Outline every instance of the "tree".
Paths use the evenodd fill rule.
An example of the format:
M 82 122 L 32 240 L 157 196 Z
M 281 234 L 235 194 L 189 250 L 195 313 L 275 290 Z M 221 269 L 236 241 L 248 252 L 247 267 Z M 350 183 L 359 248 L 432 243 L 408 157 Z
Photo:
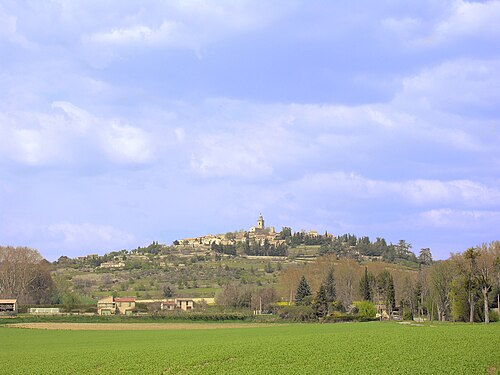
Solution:
M 368 272 L 367 267 L 365 267 L 364 274 L 360 281 L 360 293 L 364 301 L 372 301 L 372 294 L 369 275 Z
M 272 266 L 271 262 L 268 262 L 265 266 L 264 270 L 265 270 L 266 273 L 273 273 L 274 271 L 273 267 Z
M 500 242 L 492 242 L 488 247 L 485 243 L 477 249 L 476 265 L 477 267 L 477 281 L 483 295 L 484 303 L 484 320 L 486 324 L 490 322 L 489 315 L 489 293 L 493 287 L 495 272 L 500 254 Z
M 261 313 L 267 311 L 271 311 L 273 308 L 273 304 L 277 299 L 277 297 L 275 289 L 271 287 L 268 288 L 253 290 L 251 298 L 251 307 L 255 310 L 259 310 Z
M 452 263 L 449 260 L 436 263 L 430 269 L 429 280 L 430 278 L 430 290 L 433 300 L 436 302 L 438 315 L 438 320 L 442 321 L 446 321 L 450 311 L 451 303 L 450 296 L 452 288 L 452 284 L 454 273 L 454 268 Z
M 357 263 L 352 260 L 345 260 L 343 261 L 339 261 L 335 268 L 336 272 L 336 288 L 337 300 L 338 304 L 341 309 L 346 310 L 352 303 L 355 291 L 357 286 L 359 282 L 355 271 L 358 267 Z
M 224 286 L 221 291 L 216 297 L 216 303 L 221 306 L 231 308 L 248 308 L 251 306 L 252 290 L 248 286 L 232 284 Z
M 418 259 L 421 264 L 427 265 L 431 265 L 433 261 L 431 252 L 429 248 L 422 248 L 420 251 Z
M 166 298 L 172 298 L 174 294 L 173 288 L 170 285 L 166 284 L 163 287 L 163 296 Z
M 395 295 L 394 282 L 393 277 L 388 271 L 384 270 L 377 277 L 377 288 L 378 300 L 379 302 L 383 301 L 386 306 L 389 315 L 390 317 L 395 306 Z
M 328 314 L 328 310 L 329 304 L 327 300 L 325 285 L 321 284 L 319 289 L 313 300 L 313 301 L 312 305 L 316 315 L 318 318 L 322 318 Z
M 49 265 L 36 250 L 25 247 L 0 247 L 0 298 L 14 298 L 18 299 L 20 303 L 45 303 L 50 302 L 54 288 L 53 282 L 49 270 Z
M 333 305 L 333 304 L 336 300 L 336 289 L 335 284 L 334 271 L 333 267 L 330 267 L 326 278 L 324 283 L 326 300 L 328 303 L 329 309 L 332 309 Z
M 390 317 L 395 306 L 395 293 L 393 277 L 391 274 L 388 279 L 387 285 L 386 288 L 386 296 L 385 303 L 389 313 Z
M 462 269 L 465 275 L 467 283 L 467 292 L 469 308 L 469 322 L 472 323 L 474 322 L 474 312 L 476 300 L 476 296 L 475 289 L 477 285 L 476 273 L 477 269 L 477 264 L 476 259 L 479 255 L 477 250 L 473 248 L 469 248 L 464 252 L 462 256 L 465 261 L 465 267 Z
M 306 280 L 305 276 L 302 276 L 298 285 L 295 297 L 295 302 L 297 305 L 301 305 L 305 304 L 306 297 L 311 296 L 311 292 L 310 287 Z

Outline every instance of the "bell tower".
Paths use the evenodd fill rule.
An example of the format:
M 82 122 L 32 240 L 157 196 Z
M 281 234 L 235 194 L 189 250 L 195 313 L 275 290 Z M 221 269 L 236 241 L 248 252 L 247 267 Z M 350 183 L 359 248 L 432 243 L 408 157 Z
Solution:
M 264 221 L 264 219 L 261 213 L 257 221 L 257 229 L 264 230 L 265 228 Z

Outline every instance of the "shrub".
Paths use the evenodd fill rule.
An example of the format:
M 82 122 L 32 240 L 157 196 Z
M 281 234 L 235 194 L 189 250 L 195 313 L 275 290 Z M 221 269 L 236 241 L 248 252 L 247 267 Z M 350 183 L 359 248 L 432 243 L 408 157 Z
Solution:
M 356 306 L 356 307 L 358 311 L 358 316 L 361 318 L 372 318 L 376 316 L 376 311 L 375 306 L 372 302 L 368 301 L 356 301 L 352 303 Z
M 490 322 L 496 322 L 500 321 L 500 317 L 497 310 L 492 310 L 494 309 L 490 310 Z
M 403 311 L 402 319 L 407 321 L 409 320 L 413 320 L 413 315 L 411 309 L 407 307 L 405 307 L 404 306 Z
M 362 322 L 373 321 L 377 320 L 376 318 L 372 317 L 363 316 L 363 317 L 358 315 L 340 314 L 335 314 L 331 315 L 330 315 L 322 319 L 321 322 L 326 323 L 350 322 Z
M 282 308 L 279 312 L 279 314 L 282 319 L 289 320 L 297 322 L 316 321 L 318 320 L 315 314 L 314 309 L 310 306 L 301 306 L 286 306 Z

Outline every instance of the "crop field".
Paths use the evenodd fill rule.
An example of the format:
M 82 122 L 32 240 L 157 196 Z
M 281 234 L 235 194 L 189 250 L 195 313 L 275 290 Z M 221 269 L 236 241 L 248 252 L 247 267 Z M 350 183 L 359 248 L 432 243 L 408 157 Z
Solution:
M 370 322 L 366 323 L 332 324 L 244 325 L 237 329 L 231 326 L 208 329 L 198 326 L 194 329 L 152 330 L 94 330 L 49 330 L 0 327 L 0 360 L 2 372 L 34 374 L 54 373 L 69 374 L 101 373 L 192 374 L 375 374 L 499 374 L 500 364 L 500 324 L 481 325 L 453 324 L 413 325 L 388 322 Z

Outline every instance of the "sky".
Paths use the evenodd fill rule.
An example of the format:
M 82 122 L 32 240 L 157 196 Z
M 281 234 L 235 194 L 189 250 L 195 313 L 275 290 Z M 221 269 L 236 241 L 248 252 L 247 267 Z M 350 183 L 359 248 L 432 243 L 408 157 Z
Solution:
M 177 239 L 250 228 L 261 212 L 269 225 L 341 234 L 350 233 L 412 243 L 414 253 L 428 246 L 436 260 L 500 237 L 500 1 L 316 1 L 175 0 L 169 1 L 42 1 L 0 0 L 0 245 L 27 246 L 38 249 L 47 259 L 136 248 L 157 241 L 168 244 Z

